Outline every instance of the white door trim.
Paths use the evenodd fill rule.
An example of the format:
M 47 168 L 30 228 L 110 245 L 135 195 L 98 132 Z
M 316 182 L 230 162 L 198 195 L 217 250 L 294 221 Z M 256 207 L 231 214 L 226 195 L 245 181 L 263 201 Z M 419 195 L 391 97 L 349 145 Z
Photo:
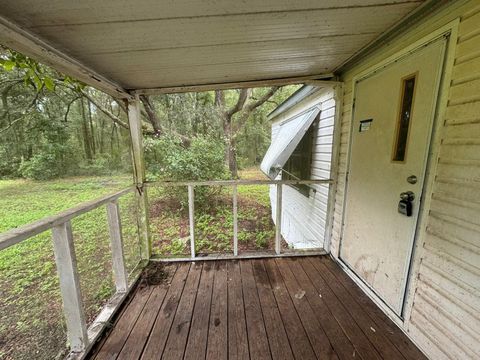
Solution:
M 355 101 L 352 102 L 351 108 L 352 120 L 350 125 L 347 158 L 347 175 L 344 187 L 344 198 L 342 212 L 342 222 L 338 252 L 338 258 L 335 259 L 343 269 L 382 310 L 398 325 L 402 328 L 406 325 L 404 320 L 409 318 L 412 306 L 413 295 L 416 284 L 415 275 L 418 271 L 418 267 L 421 257 L 421 247 L 423 243 L 426 224 L 425 220 L 428 213 L 437 161 L 440 139 L 440 131 L 443 125 L 442 121 L 447 107 L 449 86 L 454 63 L 455 49 L 458 31 L 459 18 L 443 26 L 392 55 L 355 75 L 352 80 L 352 98 L 355 99 L 356 82 L 383 68 L 422 47 L 443 37 L 447 37 L 442 76 L 441 77 L 436 102 L 435 112 L 431 128 L 431 134 L 425 171 L 425 177 L 422 192 L 422 200 L 418 216 L 415 237 L 411 250 L 409 267 L 406 282 L 402 313 L 399 315 L 388 306 L 375 292 L 370 286 L 353 271 L 349 267 L 340 257 L 342 242 L 344 233 L 346 209 L 348 200 L 348 176 L 350 168 L 353 127 L 353 120 Z

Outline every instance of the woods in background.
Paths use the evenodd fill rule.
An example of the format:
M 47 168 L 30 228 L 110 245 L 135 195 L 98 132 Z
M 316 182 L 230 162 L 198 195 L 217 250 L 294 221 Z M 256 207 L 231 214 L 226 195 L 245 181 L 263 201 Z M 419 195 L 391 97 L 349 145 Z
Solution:
M 63 176 L 86 175 L 97 175 L 130 171 L 130 160 L 128 126 L 126 107 L 124 103 L 68 77 L 62 75 L 20 54 L 4 48 L 0 50 L 0 177 L 21 177 L 37 179 L 49 179 Z M 170 94 L 155 96 L 141 96 L 143 127 L 148 174 L 149 178 L 196 179 L 238 177 L 238 168 L 259 164 L 270 142 L 270 128 L 266 115 L 296 90 L 298 86 L 233 90 L 222 90 L 198 93 Z

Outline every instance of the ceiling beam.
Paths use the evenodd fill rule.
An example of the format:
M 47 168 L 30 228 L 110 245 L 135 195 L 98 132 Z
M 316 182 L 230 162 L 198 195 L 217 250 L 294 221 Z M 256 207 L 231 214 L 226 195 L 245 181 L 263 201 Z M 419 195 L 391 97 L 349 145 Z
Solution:
M 131 93 L 138 95 L 153 95 L 173 93 L 201 92 L 203 91 L 220 90 L 261 87 L 280 86 L 298 84 L 308 84 L 317 86 L 328 85 L 333 85 L 337 83 L 336 81 L 328 80 L 333 78 L 333 74 L 329 73 L 327 74 L 323 74 L 298 77 L 280 78 L 259 80 L 236 82 L 218 83 L 194 85 L 190 85 L 173 87 L 164 87 L 141 89 L 132 90 Z
M 82 63 L 57 49 L 52 45 L 0 15 L 0 43 L 12 49 L 30 57 L 42 63 L 50 66 L 62 73 L 83 82 L 116 98 L 133 99 L 133 97 L 124 89 L 120 85 L 98 73 Z

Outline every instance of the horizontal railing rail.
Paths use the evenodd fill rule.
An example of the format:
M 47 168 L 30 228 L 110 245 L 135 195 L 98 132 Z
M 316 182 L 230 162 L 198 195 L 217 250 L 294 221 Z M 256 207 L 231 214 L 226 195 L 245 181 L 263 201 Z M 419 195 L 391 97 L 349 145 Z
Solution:
M 323 184 L 327 183 L 329 184 L 333 183 L 333 179 L 322 179 L 300 180 L 259 180 L 241 179 L 236 180 L 216 180 L 194 181 L 158 181 L 148 182 L 144 185 L 151 186 L 190 186 L 188 185 L 197 186 L 222 186 L 245 185 L 275 185 L 279 184 L 284 185 L 306 185 Z
M 39 220 L 26 225 L 15 228 L 0 234 L 0 250 L 2 250 L 48 230 L 56 226 L 66 222 L 80 215 L 95 209 L 110 202 L 114 201 L 124 195 L 135 190 L 131 187 L 95 200 L 89 201 L 59 213 L 59 214 L 43 218 Z
M 147 188 L 152 186 L 165 187 L 188 187 L 188 193 L 189 223 L 191 258 L 192 260 L 197 257 L 195 239 L 194 199 L 194 190 L 196 186 L 228 186 L 232 187 L 232 195 L 233 229 L 233 257 L 239 257 L 238 246 L 238 193 L 237 188 L 241 185 L 272 185 L 276 186 L 275 233 L 275 254 L 280 256 L 282 252 L 281 245 L 282 197 L 282 185 L 313 185 L 330 184 L 334 183 L 332 179 L 289 180 L 259 180 L 239 179 L 237 180 L 221 180 L 199 181 L 159 181 L 146 183 Z

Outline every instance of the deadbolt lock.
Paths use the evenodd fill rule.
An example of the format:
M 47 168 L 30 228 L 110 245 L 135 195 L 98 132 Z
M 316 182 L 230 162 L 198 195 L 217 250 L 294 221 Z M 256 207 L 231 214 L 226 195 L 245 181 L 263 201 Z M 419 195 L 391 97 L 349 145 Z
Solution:
M 412 176 L 407 177 L 407 179 L 406 179 L 408 183 L 412 184 L 416 184 L 417 182 L 417 177 L 414 175 L 410 175 Z

